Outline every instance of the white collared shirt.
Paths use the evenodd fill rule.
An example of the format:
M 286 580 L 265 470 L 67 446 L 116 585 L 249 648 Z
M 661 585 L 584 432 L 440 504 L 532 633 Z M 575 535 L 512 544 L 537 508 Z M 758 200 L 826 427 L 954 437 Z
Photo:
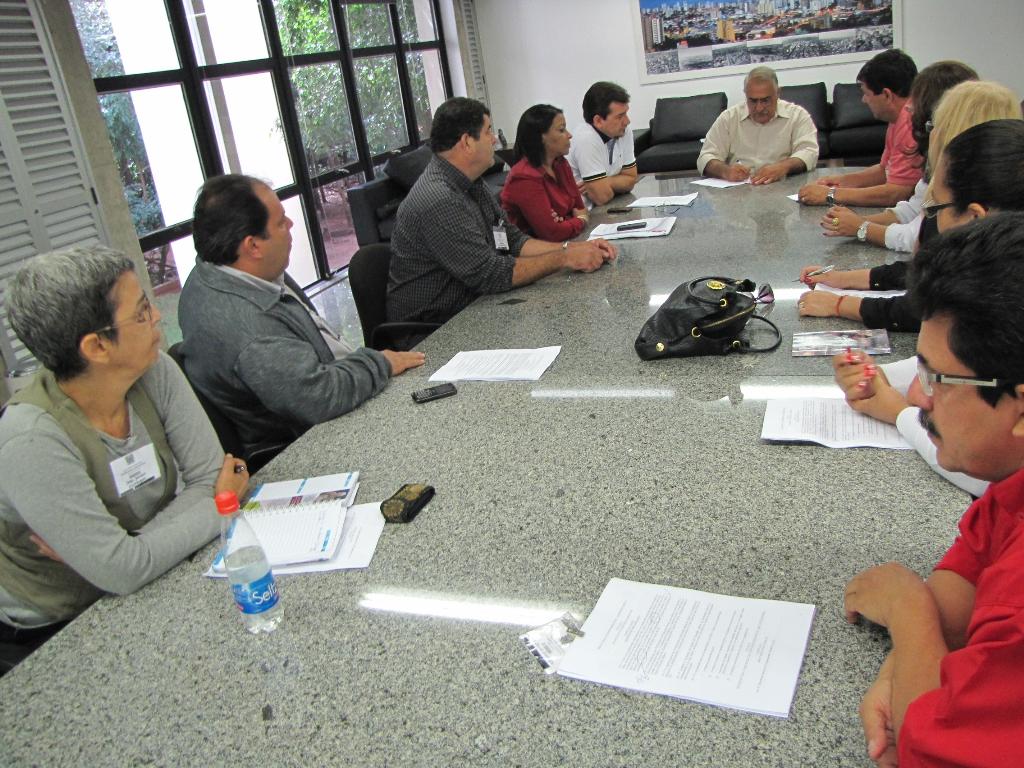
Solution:
M 792 157 L 802 160 L 809 171 L 816 166 L 819 152 L 816 128 L 810 115 L 803 107 L 781 99 L 777 101 L 776 115 L 766 124 L 759 124 L 750 117 L 746 102 L 731 107 L 719 115 L 708 133 L 697 161 L 697 171 L 702 174 L 708 162 L 714 159 L 730 164 L 739 163 L 753 170 Z

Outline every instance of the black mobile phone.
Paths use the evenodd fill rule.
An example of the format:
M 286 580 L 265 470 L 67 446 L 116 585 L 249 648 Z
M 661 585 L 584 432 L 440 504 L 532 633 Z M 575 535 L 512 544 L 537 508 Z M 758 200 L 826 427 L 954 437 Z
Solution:
M 645 228 L 647 222 L 643 221 L 637 221 L 618 225 L 616 228 L 616 231 L 625 231 L 641 229 Z
M 451 382 L 412 392 L 412 399 L 417 403 L 423 403 L 454 395 L 458 392 L 455 386 Z
M 607 209 L 607 214 L 628 214 L 632 212 L 632 209 L 625 207 L 616 207 Z

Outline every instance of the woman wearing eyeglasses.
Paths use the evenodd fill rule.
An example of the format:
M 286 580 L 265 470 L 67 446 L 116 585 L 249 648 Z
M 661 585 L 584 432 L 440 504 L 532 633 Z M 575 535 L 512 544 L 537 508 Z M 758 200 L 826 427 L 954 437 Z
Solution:
M 105 593 L 128 594 L 159 576 L 216 535 L 219 524 L 212 497 L 221 490 L 244 491 L 249 476 L 242 462 L 223 454 L 214 432 L 179 368 L 160 349 L 159 311 L 151 306 L 127 256 L 101 246 L 68 249 L 35 257 L 11 281 L 5 298 L 9 322 L 23 343 L 45 367 L 34 380 L 11 399 L 0 421 L 0 668 L 2 673 Z
M 1024 119 L 1003 119 L 983 123 L 966 130 L 950 142 L 942 156 L 931 184 L 934 216 L 940 233 L 1004 211 L 1024 211 Z M 961 473 L 950 473 L 937 464 L 935 448 L 919 420 L 919 409 L 909 405 L 908 394 L 913 387 L 931 387 L 934 375 L 919 371 L 917 357 L 879 366 L 866 354 L 856 351 L 836 356 L 833 361 L 837 381 L 844 391 L 848 402 L 855 410 L 896 426 L 905 439 L 922 455 L 933 469 L 972 495 L 981 496 L 988 484 Z
M 935 127 L 929 137 L 928 149 L 929 167 L 934 169 L 947 143 L 970 127 L 992 120 L 1008 118 L 1021 119 L 1021 108 L 1015 95 L 1001 84 L 985 81 L 966 81 L 948 90 L 934 112 Z M 885 328 L 889 330 L 917 332 L 919 320 L 905 297 L 875 298 L 840 297 L 828 292 L 811 292 L 800 296 L 798 308 L 801 315 L 823 317 L 838 316 L 860 321 L 870 328 Z M 816 265 L 805 267 L 801 274 L 801 280 L 811 287 L 820 284 L 836 288 L 866 290 L 900 290 L 905 288 L 905 263 L 898 262 L 869 269 L 838 271 L 818 276 L 808 276 Z M 934 230 L 935 222 L 930 220 L 936 214 L 934 189 L 930 188 L 924 197 L 933 203 L 923 206 L 921 233 L 923 241 L 927 229 Z

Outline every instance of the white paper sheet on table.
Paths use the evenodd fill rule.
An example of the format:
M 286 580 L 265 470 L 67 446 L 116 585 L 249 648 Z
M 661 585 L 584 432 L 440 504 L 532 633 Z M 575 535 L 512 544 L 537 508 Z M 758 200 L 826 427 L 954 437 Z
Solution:
M 806 647 L 815 609 L 813 605 L 723 595 L 612 578 L 583 626 L 584 635 L 571 643 L 557 671 L 562 676 L 780 717 L 788 717 Z
M 876 290 L 842 289 L 820 284 L 814 289 L 821 291 L 832 293 L 838 295 L 844 295 L 862 298 L 886 298 L 905 295 L 906 290 L 888 290 L 884 291 Z
M 660 217 L 634 220 L 612 224 L 600 224 L 589 235 L 588 240 L 600 238 L 608 240 L 665 236 L 670 233 L 676 220 L 675 216 Z M 643 221 L 645 228 L 623 231 L 616 230 L 620 225 Z
M 682 207 L 689 207 L 697 198 L 700 193 L 692 193 L 687 195 L 682 195 L 655 197 L 646 197 L 640 198 L 626 206 L 630 208 L 655 207 L 669 207 L 673 206 Z
M 346 515 L 340 542 L 333 557 L 328 560 L 273 567 L 274 575 L 280 575 L 364 568 L 369 566 L 386 521 L 380 511 L 380 502 L 353 505 L 348 508 Z M 203 575 L 213 578 L 223 578 L 227 575 L 223 572 L 215 572 L 212 567 Z
M 747 184 L 751 183 L 749 178 L 741 181 L 730 181 L 714 178 L 707 178 L 689 182 L 694 185 L 716 188 L 725 188 Z
M 761 436 L 763 440 L 813 442 L 832 448 L 869 447 L 906 450 L 912 448 L 894 426 L 877 420 L 853 410 L 844 399 L 805 398 L 807 399 L 767 400 Z
M 518 349 L 463 351 L 458 353 L 430 377 L 430 382 L 441 381 L 477 380 L 484 381 L 538 380 L 560 353 L 560 345 L 535 349 Z
M 799 202 L 799 197 L 798 193 L 793 193 L 795 194 L 787 195 L 787 198 L 796 202 Z

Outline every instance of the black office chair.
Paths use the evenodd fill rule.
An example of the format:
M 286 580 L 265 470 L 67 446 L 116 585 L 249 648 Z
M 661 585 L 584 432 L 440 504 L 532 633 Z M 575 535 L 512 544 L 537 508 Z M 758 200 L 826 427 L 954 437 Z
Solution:
M 196 397 L 211 423 L 224 451 L 236 457 L 244 459 L 250 474 L 254 474 L 285 448 L 287 444 L 276 445 L 254 451 L 247 455 L 240 437 L 232 421 L 189 380 Z M 188 378 L 185 369 L 182 342 L 177 342 L 168 349 L 168 354 L 178 365 Z
M 361 247 L 353 257 L 348 268 L 348 277 L 362 328 L 366 346 L 373 349 L 405 349 L 410 337 L 424 337 L 440 327 L 438 323 L 415 322 L 388 322 L 386 315 L 386 293 L 391 256 L 390 247 L 380 242 Z

